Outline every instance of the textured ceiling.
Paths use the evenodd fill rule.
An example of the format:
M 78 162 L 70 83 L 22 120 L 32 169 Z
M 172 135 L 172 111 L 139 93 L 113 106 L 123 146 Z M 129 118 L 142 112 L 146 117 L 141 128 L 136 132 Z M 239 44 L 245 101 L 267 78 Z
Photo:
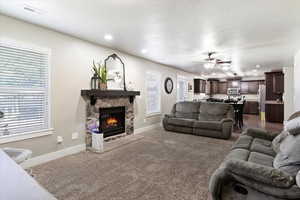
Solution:
M 161 63 L 179 68 L 187 71 L 205 75 L 216 76 L 224 74 L 222 70 L 206 70 L 203 66 L 203 52 L 214 51 L 220 52 L 216 56 L 220 58 L 233 60 L 231 71 L 245 76 L 256 75 L 261 75 L 263 71 L 291 66 L 293 62 L 293 55 L 300 46 L 300 0 L 253 0 L 249 1 L 233 0 L 222 1 L 218 0 L 103 0 L 41 0 L 37 1 L 31 0 L 0 0 L 0 13 L 40 25 L 109 47 Z M 37 9 L 36 14 L 23 9 L 24 5 Z M 111 34 L 114 38 L 109 41 L 104 39 L 105 34 Z M 261 67 L 257 73 L 253 71 L 259 63 Z M 146 53 L 142 53 L 143 48 Z

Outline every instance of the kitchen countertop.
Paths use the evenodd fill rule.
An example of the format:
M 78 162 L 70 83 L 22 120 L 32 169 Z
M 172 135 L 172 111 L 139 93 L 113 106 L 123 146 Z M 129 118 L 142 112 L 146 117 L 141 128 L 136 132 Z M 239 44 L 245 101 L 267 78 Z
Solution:
M 274 101 L 265 101 L 265 104 L 276 104 L 281 105 L 285 103 L 281 101 L 282 102 Z
M 29 175 L 23 170 L 21 166 L 16 163 L 2 150 L 0 148 L 0 192 L 0 200 L 22 200 L 20 199 L 27 200 L 58 200 L 41 186 Z

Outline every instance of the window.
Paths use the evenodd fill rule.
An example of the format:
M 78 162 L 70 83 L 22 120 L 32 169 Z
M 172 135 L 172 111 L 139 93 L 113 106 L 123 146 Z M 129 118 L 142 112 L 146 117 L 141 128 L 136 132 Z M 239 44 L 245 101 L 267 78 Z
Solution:
M 6 44 L 0 42 L 0 111 L 4 112 L 4 117 L 0 119 L 0 136 L 7 135 L 39 131 L 49 129 L 49 103 L 48 101 L 49 51 L 38 51 L 30 49 L 22 48 Z
M 146 114 L 149 115 L 153 114 L 157 114 L 161 112 L 161 76 L 159 73 L 151 72 L 147 72 L 146 75 L 146 91 L 147 95 L 146 100 Z
M 188 94 L 188 81 L 185 77 L 179 76 L 177 76 L 177 100 L 178 102 L 187 100 L 189 95 Z

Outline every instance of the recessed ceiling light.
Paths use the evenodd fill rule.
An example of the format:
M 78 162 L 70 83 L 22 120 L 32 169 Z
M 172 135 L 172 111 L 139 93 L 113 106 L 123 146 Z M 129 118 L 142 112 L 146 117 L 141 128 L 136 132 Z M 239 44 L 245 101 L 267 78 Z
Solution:
M 224 66 L 221 68 L 225 71 L 228 71 L 229 70 L 229 66 Z
M 144 54 L 148 52 L 148 50 L 147 49 L 143 49 L 140 51 Z
M 251 71 L 255 72 L 253 73 L 257 73 L 257 69 L 255 69 Z
M 113 36 L 110 34 L 105 34 L 104 39 L 108 41 L 109 41 L 113 40 Z
M 260 65 L 256 65 L 256 68 L 260 68 L 261 66 Z

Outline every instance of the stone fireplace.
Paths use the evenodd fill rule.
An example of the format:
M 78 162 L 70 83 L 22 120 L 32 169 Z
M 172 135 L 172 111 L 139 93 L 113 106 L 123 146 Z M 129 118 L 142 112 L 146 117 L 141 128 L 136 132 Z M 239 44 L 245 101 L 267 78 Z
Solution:
M 124 134 L 129 135 L 134 133 L 134 109 L 133 105 L 135 96 L 140 94 L 140 92 L 134 91 L 118 91 L 110 90 L 105 91 L 97 90 L 82 90 L 81 94 L 86 100 L 86 125 L 87 129 L 86 134 L 86 143 L 87 147 L 91 147 L 92 141 L 91 133 L 88 128 L 92 124 L 98 124 L 99 131 L 103 131 L 105 138 L 120 134 Z

